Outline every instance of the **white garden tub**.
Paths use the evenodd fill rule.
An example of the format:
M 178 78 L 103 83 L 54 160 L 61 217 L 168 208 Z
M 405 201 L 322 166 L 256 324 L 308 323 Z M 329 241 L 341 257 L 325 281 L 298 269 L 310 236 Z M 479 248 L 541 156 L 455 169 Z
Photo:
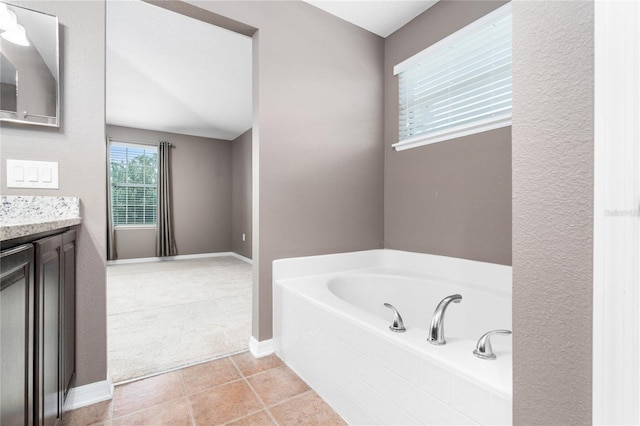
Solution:
M 511 424 L 512 374 L 511 338 L 507 336 L 493 336 L 492 343 L 497 360 L 483 360 L 472 355 L 477 341 L 485 333 L 494 329 L 511 329 L 511 267 L 439 256 L 388 250 L 372 250 L 350 253 L 278 260 L 274 262 L 274 342 L 277 355 L 302 378 L 350 424 Z M 460 304 L 449 304 L 445 315 L 444 328 L 446 345 L 436 346 L 427 342 L 427 331 L 434 309 L 442 298 L 453 294 L 463 295 Z M 383 303 L 393 304 L 403 317 L 407 332 L 395 333 L 389 330 L 393 314 Z

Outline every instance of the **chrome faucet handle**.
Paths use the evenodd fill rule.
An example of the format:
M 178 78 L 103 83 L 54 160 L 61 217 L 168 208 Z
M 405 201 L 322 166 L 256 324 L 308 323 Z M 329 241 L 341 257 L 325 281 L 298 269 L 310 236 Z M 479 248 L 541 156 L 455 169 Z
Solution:
M 496 355 L 493 352 L 492 345 L 491 347 L 490 337 L 495 334 L 509 335 L 513 333 L 509 330 L 499 330 L 493 330 L 486 333 L 478 340 L 476 348 L 473 352 L 474 355 L 479 358 L 488 360 L 492 360 L 496 359 Z
M 402 318 L 396 308 L 392 305 L 388 303 L 384 303 L 384 306 L 392 310 L 394 314 L 393 318 L 392 323 L 389 327 L 391 331 L 400 333 L 406 331 Z

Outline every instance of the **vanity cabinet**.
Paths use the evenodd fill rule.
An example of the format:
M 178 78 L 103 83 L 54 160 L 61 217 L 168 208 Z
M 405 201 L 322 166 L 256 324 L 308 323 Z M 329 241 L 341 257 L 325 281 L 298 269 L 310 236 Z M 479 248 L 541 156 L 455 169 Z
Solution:
M 37 239 L 31 243 L 2 251 L 2 290 L 1 294 L 2 312 L 2 351 L 0 360 L 2 380 L 0 413 L 2 425 L 35 425 L 42 426 L 55 425 L 62 417 L 64 399 L 73 383 L 75 376 L 75 249 L 76 230 L 69 230 L 65 232 Z M 18 418 L 18 412 L 24 413 Z
M 35 313 L 34 308 L 34 247 L 30 243 L 0 252 L 0 425 L 31 425 L 33 421 L 33 368 L 35 339 L 34 334 Z

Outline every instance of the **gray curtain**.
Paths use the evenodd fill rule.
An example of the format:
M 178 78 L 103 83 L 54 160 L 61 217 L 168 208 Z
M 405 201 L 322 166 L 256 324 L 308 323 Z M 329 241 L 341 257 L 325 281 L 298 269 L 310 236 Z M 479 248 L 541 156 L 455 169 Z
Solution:
M 112 205 L 111 177 L 110 143 L 110 138 L 107 138 L 107 186 L 107 249 L 107 260 L 115 260 L 117 256 L 115 240 L 115 235 L 113 221 L 111 203 Z
M 170 186 L 171 178 L 170 172 L 171 168 L 170 161 L 170 151 L 172 146 L 169 142 L 161 141 L 158 146 L 158 208 L 157 212 L 158 216 L 156 238 L 156 256 L 160 257 L 167 256 L 171 256 L 176 254 L 176 247 L 173 235 L 172 222 L 172 206 Z

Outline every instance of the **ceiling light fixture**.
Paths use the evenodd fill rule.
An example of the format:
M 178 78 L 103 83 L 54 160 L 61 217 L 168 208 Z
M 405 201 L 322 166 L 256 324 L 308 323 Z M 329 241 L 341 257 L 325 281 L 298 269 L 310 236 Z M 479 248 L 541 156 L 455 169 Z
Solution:
M 10 30 L 3 32 L 0 36 L 6 40 L 15 44 L 22 46 L 29 46 L 30 44 L 27 38 L 25 29 L 22 25 L 18 24 L 16 27 Z
M 17 17 L 14 11 L 8 9 L 6 4 L 0 2 L 0 31 L 2 31 L 0 36 L 8 41 L 21 46 L 29 46 L 29 42 L 26 36 L 25 28 L 17 22 Z

